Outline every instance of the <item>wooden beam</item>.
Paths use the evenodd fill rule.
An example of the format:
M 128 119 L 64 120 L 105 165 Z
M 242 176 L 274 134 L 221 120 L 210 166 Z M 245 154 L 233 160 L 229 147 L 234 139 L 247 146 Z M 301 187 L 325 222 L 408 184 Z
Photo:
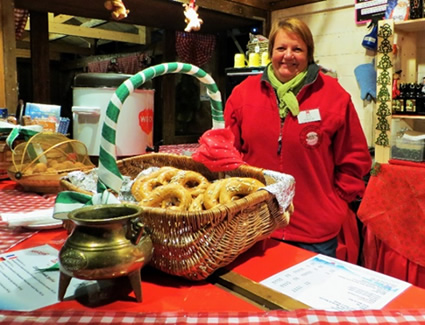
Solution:
M 60 24 L 65 23 L 71 20 L 76 20 L 81 23 L 80 24 L 81 27 L 91 27 L 89 28 L 96 27 L 102 25 L 106 23 L 106 21 L 98 19 L 90 19 L 79 17 L 72 16 L 68 15 L 54 15 L 53 13 L 49 13 L 48 15 L 49 19 L 49 27 L 51 23 L 56 23 Z M 68 35 L 62 34 L 49 34 L 49 40 L 51 41 L 63 38 L 67 36 Z M 26 27 L 28 27 L 29 30 L 29 28 L 28 23 Z
M 268 11 L 270 10 L 270 1 L 258 0 L 231 0 L 228 2 L 233 2 L 256 8 L 257 8 Z
M 204 9 L 212 10 L 224 14 L 253 19 L 261 18 L 266 19 L 269 5 L 264 3 L 264 1 L 252 1 L 234 0 L 228 1 L 206 0 L 197 0 L 196 4 L 197 4 L 199 8 L 199 12 Z M 175 2 L 184 3 L 188 2 L 184 0 L 175 0 Z
M 326 0 L 290 0 L 292 1 L 286 0 L 288 1 L 279 1 L 271 2 L 270 6 L 270 10 L 272 11 L 277 10 L 290 8 L 302 5 L 310 4 L 311 3 L 324 1 Z
M 143 32 L 145 28 L 141 26 L 137 29 L 140 33 L 129 33 L 109 30 L 105 29 L 97 28 L 93 28 L 82 26 L 83 25 L 77 26 L 68 24 L 58 23 L 51 21 L 50 20 L 48 30 L 49 34 L 56 34 L 61 35 L 74 36 L 86 38 L 90 38 L 106 40 L 122 42 L 146 45 L 146 36 Z
M 0 107 L 8 108 L 10 114 L 15 114 L 18 103 L 17 69 L 15 53 L 16 49 L 15 33 L 14 10 L 13 0 L 1 0 L 0 3 Z
M 127 33 L 107 30 L 106 29 L 94 28 L 85 27 L 66 24 L 50 23 L 49 26 L 49 33 L 58 34 L 62 34 L 72 36 L 76 36 L 81 37 L 98 39 L 116 41 L 138 44 L 145 44 L 145 36 L 143 35 Z
M 6 74 L 5 70 L 7 65 L 6 66 L 5 57 L 5 32 L 4 34 L 6 23 L 3 17 L 6 17 L 5 10 L 6 12 L 6 3 L 0 2 L 0 25 L 2 31 L 0 34 L 0 47 L 1 51 L 0 52 L 0 106 L 1 108 L 6 107 Z
M 201 33 L 211 33 L 235 28 L 252 26 L 256 22 L 266 19 L 267 13 L 265 10 L 258 9 L 227 1 L 207 0 L 198 0 L 199 10 L 200 15 L 204 22 L 201 28 Z M 185 26 L 182 4 L 178 2 L 169 0 L 143 0 L 143 4 L 138 0 L 125 0 L 125 5 L 130 11 L 128 17 L 119 22 L 173 30 L 183 30 Z M 110 12 L 105 9 L 102 1 L 72 0 L 15 0 L 15 7 L 42 12 L 53 12 L 57 14 L 64 14 L 91 18 L 102 19 L 111 21 Z
M 32 76 L 33 98 L 33 102 L 42 103 L 50 104 L 50 69 L 48 31 L 48 17 L 47 12 L 43 13 L 32 11 L 30 12 L 31 20 L 30 26 L 31 28 L 31 49 L 32 61 L 31 59 L 32 67 Z
M 16 52 L 16 58 L 21 58 L 31 59 L 31 51 L 26 49 L 17 49 Z M 60 53 L 56 52 L 53 52 L 49 54 L 49 60 L 54 61 L 60 61 Z
M 54 13 L 49 13 L 49 22 L 64 23 L 74 18 L 74 16 L 61 14 L 57 15 L 52 14 Z
M 90 56 L 94 54 L 94 49 L 92 48 L 76 46 L 60 44 L 49 42 L 49 59 L 55 61 L 60 60 L 60 54 L 63 53 L 75 54 L 83 56 Z M 16 58 L 31 58 L 30 43 L 25 41 L 17 41 L 16 46 Z
M 118 58 L 140 54 L 140 52 L 132 52 L 130 53 L 116 53 L 112 54 L 96 55 L 86 56 L 86 57 L 70 61 L 65 62 L 61 64 L 61 70 L 75 70 L 85 68 L 87 67 L 89 63 L 93 62 L 116 59 Z M 161 50 L 155 53 L 157 54 L 161 54 Z

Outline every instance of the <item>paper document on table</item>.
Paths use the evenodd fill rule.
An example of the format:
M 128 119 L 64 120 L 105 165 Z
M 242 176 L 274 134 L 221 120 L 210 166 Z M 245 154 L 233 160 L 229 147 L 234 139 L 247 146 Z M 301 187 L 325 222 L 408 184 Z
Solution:
M 51 271 L 41 271 L 50 268 L 58 262 L 58 250 L 48 245 L 43 245 L 27 249 L 1 254 L 0 255 L 0 310 L 32 311 L 58 302 L 59 274 L 59 270 Z M 72 296 L 78 287 L 90 285 L 90 281 L 84 281 L 73 278 L 67 290 L 66 298 Z
M 291 297 L 315 309 L 319 309 L 331 311 L 365 310 L 370 309 L 380 309 L 408 288 L 411 284 L 368 269 L 333 258 L 319 254 L 290 268 L 276 274 L 262 281 L 261 284 L 274 290 Z

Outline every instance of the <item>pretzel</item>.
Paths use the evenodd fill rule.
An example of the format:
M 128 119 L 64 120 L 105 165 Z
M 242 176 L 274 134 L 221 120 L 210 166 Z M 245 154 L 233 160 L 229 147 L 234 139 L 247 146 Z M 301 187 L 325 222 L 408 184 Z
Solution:
M 232 178 L 223 179 L 216 181 L 209 186 L 206 191 L 204 197 L 204 205 L 206 209 L 210 209 L 219 204 L 225 204 L 236 200 L 246 196 L 257 190 L 258 188 L 266 186 L 264 184 L 256 179 L 247 177 L 230 177 Z
M 135 197 L 138 201 L 140 201 L 147 197 L 152 191 L 158 187 L 164 185 L 160 182 L 159 182 L 157 178 L 148 178 L 138 184 L 140 184 L 140 186 Z
M 194 199 L 193 199 L 191 204 L 189 207 L 188 211 L 192 211 L 190 212 L 196 211 L 200 211 L 204 210 L 204 205 L 203 207 L 204 199 L 204 194 L 200 194 Z
M 181 185 L 177 183 L 172 183 L 163 185 L 156 188 L 144 199 L 138 205 L 149 207 L 156 207 L 175 210 L 180 211 L 187 211 L 192 201 L 192 198 L 189 192 Z
M 157 176 L 159 181 L 160 182 L 164 185 L 170 183 L 171 179 L 181 170 L 179 169 L 174 167 L 168 166 L 164 166 L 166 167 L 161 167 L 159 171 L 160 171 L 159 175 Z
M 139 201 L 143 200 L 147 195 L 149 193 L 157 186 L 162 185 L 157 182 L 156 181 L 156 177 L 160 174 L 160 170 L 156 170 L 158 171 L 155 171 L 150 174 L 137 177 L 135 181 L 133 183 L 131 188 L 131 192 L 136 200 Z
M 170 183 L 178 183 L 185 187 L 189 191 L 194 198 L 205 191 L 209 184 L 209 182 L 206 177 L 197 172 L 188 170 L 180 170 L 176 175 L 172 177 Z
M 220 203 L 219 201 L 219 197 L 221 189 L 221 187 L 226 181 L 227 183 L 227 179 L 220 179 L 210 184 L 207 188 L 204 194 L 204 206 L 207 210 L 212 208 Z
M 223 186 L 220 191 L 219 200 L 220 204 L 225 204 L 229 202 L 237 200 L 250 194 L 255 191 L 259 188 L 265 186 L 263 183 L 256 179 L 247 177 L 236 177 L 227 179 L 227 182 Z

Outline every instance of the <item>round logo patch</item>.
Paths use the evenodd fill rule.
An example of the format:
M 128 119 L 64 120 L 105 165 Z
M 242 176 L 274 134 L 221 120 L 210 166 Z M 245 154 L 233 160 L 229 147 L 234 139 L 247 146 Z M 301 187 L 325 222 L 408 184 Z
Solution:
M 322 135 L 319 127 L 311 125 L 306 127 L 301 131 L 300 136 L 300 141 L 306 148 L 313 149 L 319 147 L 322 141 Z

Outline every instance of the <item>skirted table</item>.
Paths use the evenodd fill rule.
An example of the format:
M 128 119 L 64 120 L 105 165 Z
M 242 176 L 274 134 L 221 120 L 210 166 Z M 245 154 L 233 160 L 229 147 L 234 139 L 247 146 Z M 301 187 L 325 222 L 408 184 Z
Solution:
M 425 164 L 392 160 L 387 164 L 377 164 L 372 172 L 366 191 L 357 213 L 364 226 L 363 265 L 367 268 L 389 275 L 408 282 L 425 289 L 425 229 Z

